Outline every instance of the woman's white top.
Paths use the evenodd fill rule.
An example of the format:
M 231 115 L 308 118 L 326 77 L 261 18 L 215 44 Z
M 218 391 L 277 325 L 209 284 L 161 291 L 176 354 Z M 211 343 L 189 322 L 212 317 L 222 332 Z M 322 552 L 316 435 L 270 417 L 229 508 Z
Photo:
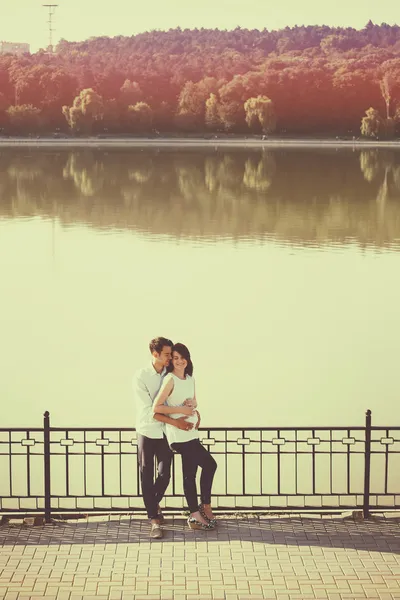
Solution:
M 164 379 L 164 384 L 172 378 L 174 385 L 173 389 L 165 404 L 172 407 L 182 406 L 186 399 L 193 399 L 195 394 L 195 385 L 194 378 L 188 375 L 187 374 L 185 379 L 181 379 L 170 372 Z M 199 431 L 194 427 L 188 431 L 182 430 L 170 424 L 166 424 L 166 434 L 168 442 L 170 446 L 176 442 L 185 442 L 199 438 Z M 187 417 L 187 421 L 196 425 L 198 418 L 197 414 Z M 168 416 L 175 419 L 186 415 L 178 413 L 170 414 Z

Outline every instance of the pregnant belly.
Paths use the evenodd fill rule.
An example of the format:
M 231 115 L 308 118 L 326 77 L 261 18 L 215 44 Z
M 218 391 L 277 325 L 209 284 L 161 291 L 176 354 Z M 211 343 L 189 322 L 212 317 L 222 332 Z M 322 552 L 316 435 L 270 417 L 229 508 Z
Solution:
M 187 418 L 186 415 L 179 413 L 175 413 L 171 415 L 169 415 L 176 419 L 177 418 L 186 417 L 186 420 L 187 422 L 192 423 L 195 425 L 197 424 L 197 419 L 198 421 L 197 413 L 196 415 L 188 416 Z

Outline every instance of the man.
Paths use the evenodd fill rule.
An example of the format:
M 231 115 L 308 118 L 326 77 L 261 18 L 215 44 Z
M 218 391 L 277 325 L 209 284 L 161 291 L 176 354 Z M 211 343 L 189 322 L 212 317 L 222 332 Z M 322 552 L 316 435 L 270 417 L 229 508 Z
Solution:
M 158 337 L 150 341 L 149 347 L 152 358 L 151 363 L 146 367 L 140 370 L 134 377 L 133 383 L 136 405 L 136 429 L 138 445 L 138 451 L 143 499 L 151 526 L 150 537 L 156 539 L 162 538 L 163 534 L 161 527 L 162 515 L 159 505 L 169 484 L 172 458 L 173 454 L 168 444 L 164 431 L 164 422 L 185 430 L 190 430 L 194 425 L 186 421 L 186 417 L 173 419 L 165 415 L 157 414 L 153 415 L 152 405 L 161 385 L 172 356 L 172 341 L 163 337 Z M 154 457 L 157 457 L 158 469 L 158 476 L 154 482 Z M 193 402 L 189 400 L 184 403 L 192 407 Z

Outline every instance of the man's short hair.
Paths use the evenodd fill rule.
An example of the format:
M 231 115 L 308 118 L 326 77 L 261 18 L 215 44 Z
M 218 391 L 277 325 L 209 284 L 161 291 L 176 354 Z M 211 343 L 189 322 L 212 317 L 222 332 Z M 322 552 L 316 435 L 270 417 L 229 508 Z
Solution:
M 161 353 L 164 346 L 172 347 L 174 343 L 170 340 L 164 337 L 158 337 L 153 339 L 152 339 L 149 344 L 149 348 L 151 353 L 155 351 L 160 354 Z

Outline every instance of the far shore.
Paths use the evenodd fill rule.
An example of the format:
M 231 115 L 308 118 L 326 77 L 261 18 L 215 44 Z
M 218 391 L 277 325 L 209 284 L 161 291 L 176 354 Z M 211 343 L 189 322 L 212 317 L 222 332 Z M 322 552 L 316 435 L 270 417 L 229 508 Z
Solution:
M 171 136 L 143 137 L 94 136 L 88 137 L 57 137 L 43 135 L 35 137 L 0 137 L 0 147 L 91 147 L 95 148 L 104 147 L 119 147 L 196 148 L 234 147 L 239 148 L 255 147 L 270 148 L 275 147 L 298 148 L 335 148 L 339 147 L 362 148 L 400 148 L 400 140 L 380 140 L 325 138 L 270 138 L 262 139 L 262 136 L 243 136 L 227 137 L 223 135 L 212 137 L 175 137 Z

